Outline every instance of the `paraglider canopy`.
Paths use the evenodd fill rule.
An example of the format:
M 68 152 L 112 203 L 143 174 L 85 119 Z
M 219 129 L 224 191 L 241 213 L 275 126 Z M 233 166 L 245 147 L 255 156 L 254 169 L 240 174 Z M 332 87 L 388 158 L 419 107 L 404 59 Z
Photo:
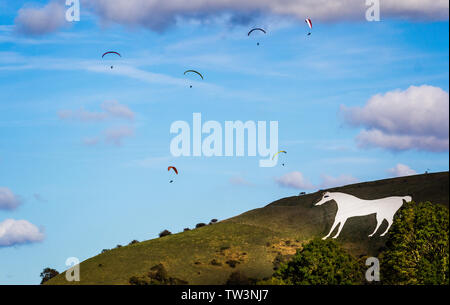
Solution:
M 176 167 L 172 166 L 169 166 L 168 169 L 169 172 L 171 169 L 178 175 L 178 171 Z
M 178 175 L 178 171 L 177 168 L 173 166 L 169 166 L 168 169 L 168 171 L 172 170 L 174 171 L 176 175 Z M 175 180 L 170 180 L 169 183 L 173 183 L 174 181 Z
M 103 59 L 105 56 L 105 55 L 110 54 L 115 54 L 119 56 L 120 57 L 122 57 L 120 53 L 113 51 L 107 51 L 109 52 L 105 52 L 102 56 Z M 113 69 L 113 66 L 111 66 L 111 69 Z
M 287 152 L 283 150 L 278 152 L 273 156 L 272 160 L 274 160 L 274 159 L 278 154 L 283 153 L 287 154 Z
M 312 23 L 311 19 L 307 18 L 306 20 L 305 18 L 305 21 L 307 24 L 310 30 L 311 28 L 312 30 Z M 309 31 L 307 35 L 309 35 L 307 36 L 311 35 L 311 31 Z
M 103 59 L 105 55 L 110 54 L 115 54 L 121 57 L 121 54 L 117 53 L 119 52 L 111 51 L 107 51 L 109 52 L 105 52 L 102 56 Z
M 195 70 L 188 70 L 184 72 L 184 76 L 185 75 L 189 73 L 193 73 L 196 74 L 200 76 L 202 80 L 204 79 L 203 75 L 199 72 Z M 190 85 L 190 89 L 191 88 L 194 86 Z
M 199 72 L 195 70 L 188 70 L 184 72 L 184 76 L 185 75 L 188 73 L 194 73 L 200 76 L 202 80 L 204 79 L 203 75 Z
M 266 33 L 266 31 L 264 29 L 260 28 L 255 28 L 251 29 L 248 33 L 248 35 L 249 37 L 251 33 L 255 31 L 260 31 L 264 33 L 265 35 Z M 257 43 L 258 47 L 260 44 L 258 41 Z
M 262 31 L 265 35 L 266 33 L 266 31 L 264 29 L 260 28 L 255 28 L 251 29 L 248 33 L 248 35 L 249 37 L 251 33 L 255 31 Z
M 273 156 L 272 160 L 274 160 L 277 155 L 281 153 L 287 154 L 287 152 L 283 150 L 278 152 Z M 282 162 L 282 166 L 285 166 L 284 162 L 283 164 Z

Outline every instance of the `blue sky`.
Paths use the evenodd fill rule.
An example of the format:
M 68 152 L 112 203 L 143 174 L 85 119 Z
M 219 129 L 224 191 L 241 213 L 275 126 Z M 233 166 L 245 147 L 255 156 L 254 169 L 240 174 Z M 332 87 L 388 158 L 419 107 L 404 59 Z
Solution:
M 448 140 L 449 19 L 428 11 L 425 19 L 398 18 L 390 11 L 378 23 L 352 18 L 356 13 L 342 13 L 342 19 L 320 12 L 320 18 L 313 20 L 312 36 L 308 36 L 303 19 L 269 12 L 252 15 L 247 23 L 229 18 L 239 14 L 239 8 L 202 12 L 201 17 L 184 18 L 180 7 L 176 22 L 167 26 L 144 25 L 112 17 L 106 21 L 99 7 L 88 10 L 82 4 L 81 21 L 31 34 L 20 30 L 19 9 L 30 6 L 25 1 L 0 1 L 0 225 L 8 219 L 25 220 L 31 235 L 22 237 L 0 230 L 0 284 L 39 284 L 39 272 L 47 265 L 63 272 L 68 256 L 84 260 L 118 244 L 155 238 L 163 228 L 175 232 L 213 218 L 224 219 L 267 204 L 280 198 L 336 185 L 415 173 L 449 171 Z M 172 157 L 168 148 L 174 135 L 169 134 L 170 125 L 177 120 L 192 121 L 193 112 L 201 112 L 203 121 L 279 121 L 279 148 L 286 150 L 285 166 L 262 168 L 258 166 L 259 157 Z M 197 69 L 206 77 L 203 81 L 182 74 L 186 69 Z M 167 169 L 170 164 L 178 167 L 180 174 L 172 185 Z M 268 34 L 247 36 L 248 30 L 256 25 L 265 28 Z M 110 50 L 121 52 L 122 58 L 101 59 L 101 55 Z M 36 1 L 39 10 L 48 2 Z

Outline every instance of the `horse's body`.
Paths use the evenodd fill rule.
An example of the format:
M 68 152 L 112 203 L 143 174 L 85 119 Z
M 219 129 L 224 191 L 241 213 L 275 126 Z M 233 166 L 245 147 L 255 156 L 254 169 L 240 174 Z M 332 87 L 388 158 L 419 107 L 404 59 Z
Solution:
M 377 225 L 373 233 L 369 235 L 369 238 L 373 236 L 379 228 L 385 219 L 388 223 L 388 228 L 379 236 L 383 236 L 387 233 L 393 222 L 393 218 L 398 209 L 402 206 L 404 199 L 407 203 L 413 199 L 409 196 L 395 196 L 372 200 L 364 200 L 348 194 L 337 192 L 326 192 L 318 203 L 314 204 L 317 206 L 321 205 L 329 201 L 334 200 L 337 204 L 338 208 L 334 222 L 328 235 L 323 238 L 324 239 L 328 238 L 338 225 L 340 224 L 337 234 L 332 238 L 337 238 L 339 235 L 347 219 L 351 217 L 364 216 L 376 214 Z

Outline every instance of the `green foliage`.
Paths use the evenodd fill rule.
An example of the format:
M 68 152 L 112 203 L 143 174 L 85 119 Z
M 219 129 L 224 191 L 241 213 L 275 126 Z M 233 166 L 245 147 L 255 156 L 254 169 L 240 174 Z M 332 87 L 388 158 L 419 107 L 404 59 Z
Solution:
M 274 276 L 286 284 L 301 285 L 334 285 L 359 284 L 363 283 L 364 271 L 362 263 L 349 254 L 334 241 L 328 240 L 315 239 L 305 244 L 302 249 L 298 251 L 288 263 L 284 264 L 275 272 Z
M 51 268 L 45 268 L 41 273 L 40 275 L 41 279 L 42 279 L 40 284 L 42 284 L 59 274 L 60 273 L 56 270 Z
M 386 284 L 403 284 L 407 285 L 424 284 L 432 284 L 430 285 L 440 284 L 449 285 L 449 211 L 444 207 L 428 202 L 418 204 L 411 202 L 406 204 L 397 212 L 387 240 L 385 249 L 380 256 L 380 261 L 381 281 Z

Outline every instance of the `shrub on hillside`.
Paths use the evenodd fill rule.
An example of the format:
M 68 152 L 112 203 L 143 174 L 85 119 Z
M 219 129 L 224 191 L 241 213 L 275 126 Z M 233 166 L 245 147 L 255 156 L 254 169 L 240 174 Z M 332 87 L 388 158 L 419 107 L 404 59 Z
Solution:
M 166 236 L 173 234 L 169 231 L 167 230 L 165 230 L 161 232 L 160 231 L 159 236 L 160 238 Z
M 184 228 L 183 232 L 184 230 L 184 232 L 189 231 L 190 231 L 190 228 Z
M 252 284 L 248 277 L 245 274 L 238 271 L 234 271 L 236 272 L 231 273 L 225 284 L 228 285 L 248 285 Z
M 229 265 L 231 268 L 235 268 L 237 264 L 240 264 L 240 262 L 236 260 L 231 259 L 231 260 L 226 261 L 225 263 Z
M 207 225 L 204 223 L 198 223 L 197 225 L 196 223 L 196 228 L 199 228 L 205 226 Z
M 137 240 L 132 240 L 129 244 L 130 245 L 132 245 L 135 244 L 140 242 Z
M 177 278 L 169 277 L 167 272 L 164 266 L 160 262 L 160 264 L 153 266 L 147 274 L 143 276 L 132 276 L 129 280 L 130 285 L 184 285 L 188 284 L 188 282 Z
M 56 270 L 48 267 L 44 269 L 40 274 L 41 279 L 42 279 L 40 284 L 42 284 L 46 282 L 52 278 L 58 275 L 60 273 Z
M 394 222 L 389 232 L 388 239 L 384 249 L 380 255 L 380 275 L 382 283 L 387 284 L 395 284 L 416 285 L 420 284 L 431 285 L 449 285 L 449 213 L 448 209 L 442 206 L 428 202 L 420 203 L 408 202 L 395 214 Z

